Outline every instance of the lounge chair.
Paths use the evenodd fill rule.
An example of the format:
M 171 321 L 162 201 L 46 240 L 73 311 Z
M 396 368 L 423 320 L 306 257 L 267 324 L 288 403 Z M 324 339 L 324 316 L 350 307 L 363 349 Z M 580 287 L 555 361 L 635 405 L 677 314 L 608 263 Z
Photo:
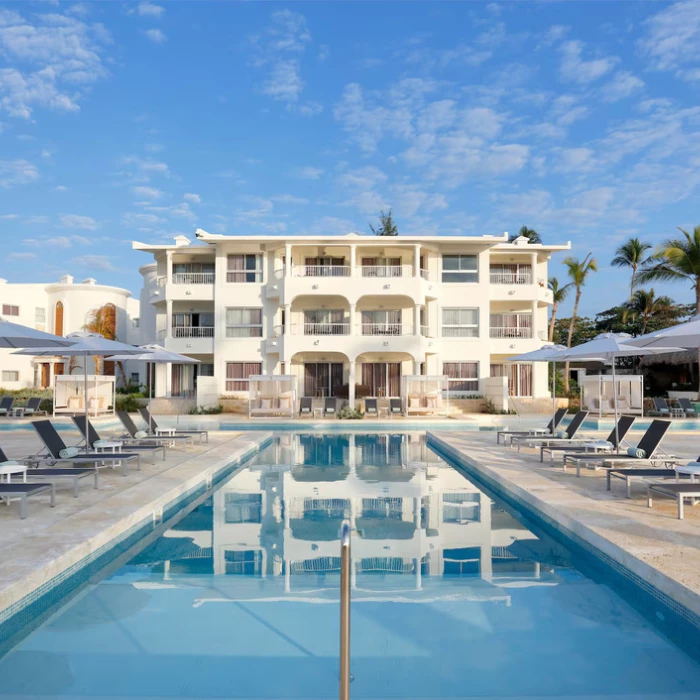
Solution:
M 50 495 L 50 507 L 55 507 L 55 485 L 52 483 L 6 483 L 0 483 L 0 498 L 6 499 L 8 503 L 11 498 L 20 498 L 20 518 L 25 519 L 28 514 L 27 498 L 37 496 L 48 492 Z
M 12 408 L 15 399 L 11 396 L 4 396 L 0 401 L 0 416 L 7 416 Z
M 516 431 L 507 430 L 497 431 L 497 444 L 500 444 L 502 435 L 504 439 L 503 441 L 506 445 L 506 438 L 512 439 L 513 436 L 527 437 L 528 436 L 536 436 L 542 434 L 553 434 L 563 419 L 567 412 L 566 408 L 557 409 L 553 417 L 549 422 L 546 428 Z
M 691 499 L 692 503 L 696 499 L 700 499 L 700 483 L 695 482 L 693 483 L 652 483 L 648 484 L 647 499 L 648 497 L 648 507 L 651 508 L 653 504 L 652 498 L 652 494 L 656 493 L 676 498 L 678 510 L 678 519 L 683 519 L 684 515 L 684 503 L 685 499 Z
M 631 499 L 631 488 L 633 481 L 655 478 L 667 479 L 674 478 L 678 481 L 679 473 L 674 469 L 658 467 L 654 468 L 626 468 L 618 469 L 612 468 L 607 470 L 606 478 L 608 491 L 612 491 L 612 479 L 615 478 L 625 481 L 626 485 L 626 497 Z
M 591 465 L 597 468 L 606 467 L 618 470 L 627 464 L 644 465 L 649 466 L 660 460 L 672 465 L 676 460 L 670 455 L 663 459 L 658 459 L 655 455 L 663 438 L 670 427 L 671 421 L 655 419 L 646 431 L 635 448 L 630 448 L 631 451 L 641 451 L 646 457 L 635 457 L 625 453 L 612 455 L 606 454 L 564 454 L 564 463 L 575 465 L 579 477 L 582 466 Z
M 650 416 L 669 417 L 671 412 L 669 406 L 664 398 L 654 398 L 653 400 L 654 408 L 648 412 L 649 417 Z
M 306 416 L 313 417 L 313 399 L 310 397 L 303 397 L 300 399 L 299 416 L 301 417 Z
M 30 397 L 27 401 L 25 405 L 22 410 L 22 417 L 31 417 L 40 413 L 39 407 L 41 402 L 41 398 L 37 397 Z
M 378 417 L 378 404 L 376 398 L 365 398 L 365 415 L 369 416 Z
M 73 481 L 73 496 L 78 498 L 79 481 L 83 478 L 90 476 L 94 476 L 94 489 L 99 487 L 98 471 L 91 469 L 65 468 L 29 468 L 24 459 L 11 459 L 7 457 L 4 451 L 0 447 L 0 467 L 14 464 L 20 467 L 24 464 L 25 470 L 22 477 L 32 479 L 39 478 L 48 483 L 54 483 L 58 480 L 69 479 Z
M 208 443 L 208 430 L 188 429 L 184 429 L 162 428 L 158 426 L 155 420 L 146 407 L 142 407 L 138 409 L 142 417 L 150 427 L 150 432 L 154 434 L 158 437 L 162 435 L 195 435 L 199 436 L 200 443 L 203 441 Z
M 691 404 L 689 398 L 678 398 L 677 401 L 680 407 L 683 411 L 686 417 L 691 417 L 696 418 L 697 414 L 694 407 Z
M 337 413 L 337 402 L 336 398 L 326 398 L 324 401 L 324 416 L 328 417 L 329 416 L 335 417 Z
M 85 428 L 86 419 L 84 415 L 73 416 L 73 421 L 80 432 L 94 451 L 126 448 L 128 451 L 154 454 L 160 451 L 164 461 L 166 457 L 166 446 L 154 444 L 142 444 L 137 441 L 132 441 L 117 439 L 112 440 L 108 439 L 101 439 L 91 422 L 87 420 L 87 432 Z
M 544 454 L 548 453 L 553 462 L 555 454 L 562 453 L 571 453 L 580 452 L 591 453 L 610 452 L 617 449 L 618 439 L 621 445 L 635 420 L 634 416 L 621 416 L 617 424 L 617 429 L 614 427 L 606 439 L 601 441 L 586 441 L 578 439 L 569 442 L 573 442 L 576 444 L 541 446 L 541 461 L 544 461 Z
M 33 427 L 44 444 L 49 454 L 43 461 L 55 463 L 66 462 L 79 466 L 90 466 L 96 470 L 101 468 L 122 466 L 123 476 L 127 475 L 129 463 L 136 461 L 137 469 L 141 470 L 140 455 L 133 453 L 122 453 L 116 454 L 85 452 L 77 448 L 69 449 L 49 420 L 33 421 Z
M 563 445 L 570 444 L 577 434 L 581 426 L 589 414 L 589 411 L 579 411 L 574 416 L 560 437 L 545 436 L 545 437 L 526 438 L 514 436 L 511 441 L 511 446 L 513 443 L 517 444 L 519 452 L 522 446 L 529 447 L 539 447 L 553 445 Z
M 122 424 L 127 431 L 127 437 L 137 441 L 141 444 L 152 445 L 175 444 L 182 444 L 185 451 L 188 443 L 192 441 L 192 436 L 167 436 L 157 437 L 149 435 L 148 431 L 140 431 L 136 426 L 129 415 L 127 411 L 116 411 L 116 414 Z
M 396 415 L 402 415 L 403 413 L 402 402 L 400 398 L 391 398 L 389 408 L 389 414 L 392 419 Z

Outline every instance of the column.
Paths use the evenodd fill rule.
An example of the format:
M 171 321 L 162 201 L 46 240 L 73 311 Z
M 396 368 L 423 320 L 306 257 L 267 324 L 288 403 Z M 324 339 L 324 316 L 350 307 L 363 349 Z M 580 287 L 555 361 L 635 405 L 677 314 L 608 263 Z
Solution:
M 355 382 L 356 362 L 354 358 L 350 359 L 349 372 L 349 404 L 351 408 L 355 408 Z M 351 435 L 350 440 L 350 449 L 354 451 L 354 436 Z M 354 453 L 353 458 L 354 460 Z
M 414 249 L 414 263 L 413 276 L 416 278 L 420 277 L 420 258 L 421 244 L 415 244 Z
M 538 303 L 536 299 L 531 301 L 531 309 L 532 319 L 531 323 L 532 327 L 532 335 L 533 339 L 538 339 L 538 326 L 537 321 Z
M 283 331 L 285 336 L 289 335 L 291 331 L 291 305 L 292 304 L 288 303 L 284 305 L 284 313 L 285 315 Z
M 351 244 L 350 249 L 350 276 L 356 276 L 356 246 Z
M 356 317 L 356 302 L 349 302 L 349 332 L 351 336 L 355 335 L 356 329 L 355 317 Z
M 288 243 L 285 246 L 285 260 L 284 277 L 291 277 L 292 265 L 292 245 Z
M 172 307 L 173 303 L 171 299 L 166 299 L 166 311 L 165 336 L 167 340 L 172 334 L 172 321 L 173 309 Z
M 420 315 L 421 305 L 417 303 L 414 305 L 413 336 L 419 336 L 421 333 L 420 319 Z
M 420 375 L 421 373 L 421 367 L 420 367 L 423 360 L 419 357 L 415 357 L 413 361 L 413 374 L 416 375 Z
M 166 252 L 166 285 L 172 284 L 172 251 L 168 250 Z
M 530 254 L 531 261 L 532 277 L 532 284 L 538 284 L 537 267 L 537 263 L 538 257 L 536 252 Z

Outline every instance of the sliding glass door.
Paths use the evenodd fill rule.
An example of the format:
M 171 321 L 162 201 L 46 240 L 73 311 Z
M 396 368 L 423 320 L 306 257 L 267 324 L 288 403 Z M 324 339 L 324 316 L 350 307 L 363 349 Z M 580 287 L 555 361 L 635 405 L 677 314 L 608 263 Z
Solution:
M 343 363 L 304 363 L 304 396 L 309 397 L 331 397 L 335 395 L 335 390 L 344 384 L 343 378 L 344 376 Z
M 390 397 L 395 398 L 400 396 L 401 362 L 362 363 L 362 384 L 370 387 L 370 397 Z

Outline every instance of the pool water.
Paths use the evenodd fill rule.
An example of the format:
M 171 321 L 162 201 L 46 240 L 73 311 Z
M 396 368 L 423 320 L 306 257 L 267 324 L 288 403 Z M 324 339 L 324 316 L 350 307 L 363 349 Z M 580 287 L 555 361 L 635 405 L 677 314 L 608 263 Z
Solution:
M 0 660 L 0 697 L 121 698 L 330 698 L 338 697 L 339 525 L 345 517 L 352 522 L 352 696 L 359 698 L 609 698 L 700 698 L 700 666 L 660 635 L 644 618 L 605 585 L 582 574 L 567 549 L 521 525 L 504 503 L 496 501 L 431 451 L 419 433 L 353 435 L 284 434 L 155 540 L 150 537 L 128 563 L 81 593 Z

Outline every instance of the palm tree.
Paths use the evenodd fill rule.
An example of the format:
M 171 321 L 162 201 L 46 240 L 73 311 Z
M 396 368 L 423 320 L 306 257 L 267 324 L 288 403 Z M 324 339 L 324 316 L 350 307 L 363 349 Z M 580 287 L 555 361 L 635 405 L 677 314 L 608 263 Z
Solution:
M 578 312 L 579 305 L 583 287 L 589 274 L 593 272 L 597 271 L 597 263 L 590 252 L 582 261 L 571 256 L 566 258 L 562 263 L 567 267 L 569 276 L 572 284 L 576 290 L 567 343 L 567 347 L 571 347 L 572 339 Z M 569 387 L 569 362 L 565 362 L 565 370 L 564 379 L 565 389 L 568 393 Z
M 530 228 L 524 225 L 520 229 L 518 233 L 509 237 L 509 243 L 515 240 L 519 237 L 525 237 L 529 239 L 529 243 L 537 244 L 541 244 L 542 240 L 540 236 L 536 230 Z
M 553 338 L 556 316 L 559 304 L 565 300 L 571 289 L 572 283 L 561 286 L 557 278 L 553 277 L 548 280 L 548 288 L 552 291 L 553 301 L 548 336 L 549 343 L 553 341 Z
M 653 288 L 646 290 L 637 290 L 630 301 L 626 306 L 626 310 L 636 319 L 640 321 L 640 334 L 643 335 L 647 332 L 647 328 L 650 321 L 657 313 L 670 309 L 674 304 L 672 299 L 667 296 L 661 296 L 657 297 Z
M 632 269 L 632 273 L 630 287 L 630 300 L 632 299 L 636 282 L 637 270 L 646 264 L 649 258 L 646 254 L 652 247 L 650 244 L 643 242 L 638 238 L 631 238 L 626 242 L 616 249 L 616 255 L 611 262 L 611 266 L 622 267 L 628 267 Z

